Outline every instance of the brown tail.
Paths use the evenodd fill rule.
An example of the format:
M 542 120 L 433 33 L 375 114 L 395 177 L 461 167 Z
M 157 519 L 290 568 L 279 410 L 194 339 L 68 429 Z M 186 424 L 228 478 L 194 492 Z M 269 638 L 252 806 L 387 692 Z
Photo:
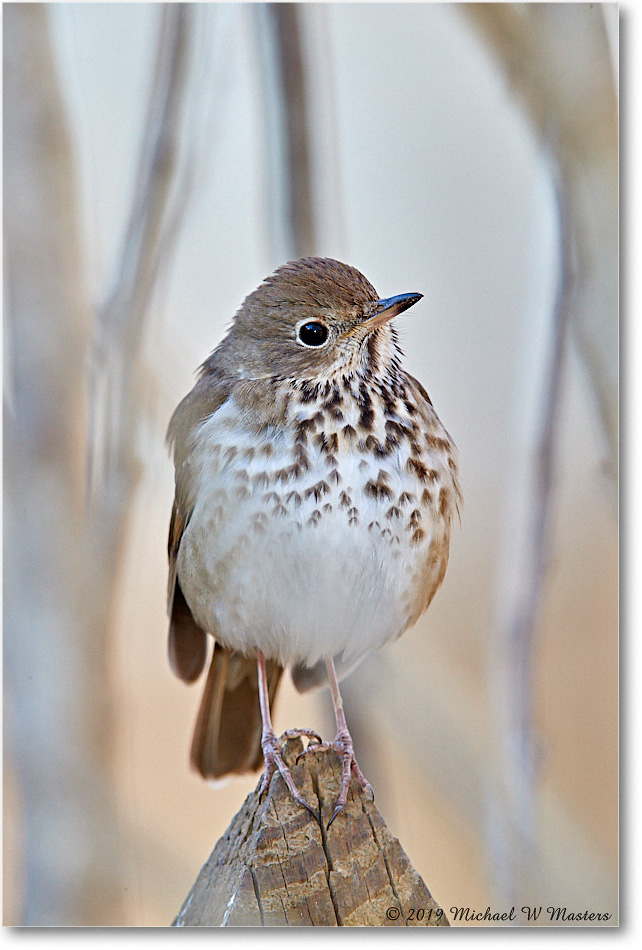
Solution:
M 260 768 L 263 763 L 261 744 L 262 723 L 258 694 L 258 680 L 256 660 L 225 649 L 216 642 L 196 723 L 191 750 L 191 764 L 205 778 L 219 778 L 229 773 L 240 774 Z M 283 670 L 277 663 L 267 661 L 267 675 L 270 705 L 272 705 Z

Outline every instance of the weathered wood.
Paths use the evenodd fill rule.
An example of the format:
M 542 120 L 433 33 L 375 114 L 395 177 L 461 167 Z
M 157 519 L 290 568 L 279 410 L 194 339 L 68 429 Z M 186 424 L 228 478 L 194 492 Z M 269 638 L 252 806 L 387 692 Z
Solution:
M 280 775 L 275 775 L 262 801 L 257 790 L 250 794 L 209 857 L 172 926 L 448 926 L 448 921 L 367 794 L 353 780 L 346 808 L 327 829 L 339 791 L 341 772 L 339 756 L 333 750 L 306 755 L 297 766 L 294 762 L 303 745 L 299 739 L 286 744 L 284 755 L 307 802 L 322 815 L 322 823 L 293 801 Z

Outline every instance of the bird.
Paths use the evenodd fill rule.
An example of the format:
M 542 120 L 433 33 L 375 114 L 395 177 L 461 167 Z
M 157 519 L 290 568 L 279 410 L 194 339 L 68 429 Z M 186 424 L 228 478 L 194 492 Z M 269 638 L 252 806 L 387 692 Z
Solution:
M 343 779 L 330 824 L 345 807 L 352 777 L 373 792 L 357 763 L 338 684 L 368 653 L 401 636 L 426 610 L 445 577 L 452 525 L 462 501 L 456 449 L 422 385 L 404 370 L 394 318 L 423 299 L 414 291 L 382 299 L 359 269 L 331 258 L 308 257 L 283 264 L 244 299 L 222 341 L 201 366 L 194 387 L 173 412 L 167 436 L 175 467 L 175 494 L 169 530 L 168 651 L 172 671 L 187 684 L 198 680 L 207 663 L 208 637 L 214 643 L 191 746 L 191 766 L 207 780 L 264 768 L 260 791 L 263 795 L 278 770 L 295 800 L 311 811 L 282 755 L 284 741 L 295 735 L 308 739 L 304 754 L 331 747 L 340 753 Z M 299 692 L 329 685 L 336 719 L 337 735 L 329 744 L 313 729 L 289 729 L 277 738 L 271 711 L 283 672 L 287 667 Z

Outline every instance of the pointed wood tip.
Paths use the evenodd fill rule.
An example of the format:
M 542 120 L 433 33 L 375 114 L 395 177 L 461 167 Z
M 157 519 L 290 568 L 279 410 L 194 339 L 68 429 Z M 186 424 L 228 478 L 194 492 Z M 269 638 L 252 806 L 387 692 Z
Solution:
M 368 795 L 354 780 L 350 788 L 347 805 L 328 829 L 341 782 L 341 762 L 333 749 L 305 756 L 297 766 L 296 759 L 303 747 L 300 738 L 287 743 L 283 752 L 303 796 L 322 818 L 320 822 L 292 799 L 279 774 L 274 776 L 266 795 L 260 800 L 257 789 L 249 795 L 206 862 L 172 926 L 448 926 L 448 921 Z

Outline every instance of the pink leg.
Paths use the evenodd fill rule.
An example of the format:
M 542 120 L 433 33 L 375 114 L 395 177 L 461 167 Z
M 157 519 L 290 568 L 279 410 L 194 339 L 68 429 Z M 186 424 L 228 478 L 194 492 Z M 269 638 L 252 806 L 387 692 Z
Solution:
M 262 780 L 259 794 L 263 795 L 268 788 L 274 772 L 278 769 L 293 798 L 310 812 L 317 819 L 316 814 L 301 795 L 297 788 L 290 770 L 282 757 L 281 750 L 283 742 L 289 738 L 304 735 L 320 744 L 321 740 L 316 731 L 305 729 L 290 729 L 277 739 L 273 728 L 269 705 L 269 697 L 266 673 L 265 656 L 259 651 L 257 655 L 259 698 L 263 726 L 261 742 L 265 763 L 265 769 Z
M 356 761 L 352 739 L 348 729 L 343 708 L 343 704 L 332 657 L 325 661 L 334 708 L 337 727 L 337 734 L 333 744 L 342 757 L 342 787 L 333 814 L 328 824 L 328 828 L 346 804 L 351 775 L 352 772 L 362 788 L 370 792 L 374 798 L 373 789 L 362 773 Z
M 353 741 L 348 729 L 334 664 L 332 658 L 325 661 L 333 703 L 337 728 L 337 735 L 332 743 L 315 744 L 308 747 L 302 754 L 334 748 L 342 757 L 342 781 L 340 793 L 336 803 L 335 808 L 328 824 L 328 829 L 347 802 L 347 796 L 352 773 L 362 788 L 370 792 L 374 800 L 373 789 L 362 773 L 356 761 L 354 750 Z

